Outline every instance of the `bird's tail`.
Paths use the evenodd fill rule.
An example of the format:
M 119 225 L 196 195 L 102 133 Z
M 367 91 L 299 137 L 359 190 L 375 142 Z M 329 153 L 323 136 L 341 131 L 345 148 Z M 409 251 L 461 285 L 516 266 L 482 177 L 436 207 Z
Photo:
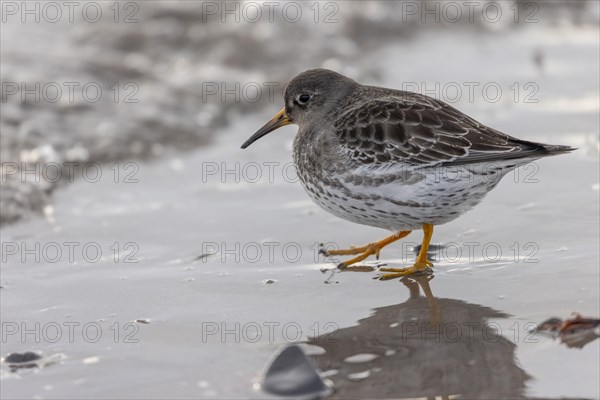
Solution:
M 570 146 L 560 145 L 556 145 L 540 144 L 543 149 L 542 151 L 546 153 L 550 156 L 551 155 L 556 155 L 571 152 L 578 149 Z
M 532 157 L 538 158 L 551 156 L 563 154 L 571 152 L 578 149 L 573 147 L 564 145 L 555 145 L 532 142 L 520 140 L 520 144 L 524 147 L 523 155 L 534 156 Z

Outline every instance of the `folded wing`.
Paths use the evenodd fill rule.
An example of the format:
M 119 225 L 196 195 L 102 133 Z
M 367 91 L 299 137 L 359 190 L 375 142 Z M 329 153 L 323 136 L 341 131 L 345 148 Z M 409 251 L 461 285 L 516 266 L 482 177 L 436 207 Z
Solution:
M 574 150 L 566 146 L 552 146 L 520 140 L 488 127 L 467 116 L 444 102 L 410 92 L 399 92 L 397 96 L 387 96 L 385 100 L 375 100 L 348 111 L 336 120 L 336 130 L 340 144 L 353 159 L 365 164 L 402 163 L 419 166 L 436 165 L 457 165 L 481 162 L 493 162 L 514 159 L 533 159 L 556 153 Z

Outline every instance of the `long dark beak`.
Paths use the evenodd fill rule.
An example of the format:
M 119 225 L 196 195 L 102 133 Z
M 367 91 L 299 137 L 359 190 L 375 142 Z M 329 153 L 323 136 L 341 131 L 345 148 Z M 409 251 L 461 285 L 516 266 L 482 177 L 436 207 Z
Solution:
M 287 116 L 284 108 L 268 122 L 263 126 L 246 141 L 242 144 L 241 148 L 244 149 L 251 145 L 252 143 L 271 132 L 283 126 L 293 123 Z

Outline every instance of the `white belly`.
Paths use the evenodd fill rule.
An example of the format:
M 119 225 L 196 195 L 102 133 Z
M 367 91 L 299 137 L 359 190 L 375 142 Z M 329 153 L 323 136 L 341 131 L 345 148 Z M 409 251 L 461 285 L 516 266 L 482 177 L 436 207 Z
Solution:
M 305 189 L 309 195 L 320 207 L 334 215 L 352 222 L 387 229 L 392 231 L 420 229 L 423 223 L 437 225 L 452 221 L 479 203 L 488 192 L 493 189 L 505 174 L 515 167 L 499 168 L 491 174 L 483 167 L 479 168 L 475 165 L 471 167 L 461 167 L 453 170 L 448 168 L 436 168 L 407 173 L 365 169 L 339 175 L 331 178 L 329 182 L 317 182 L 311 179 L 302 180 Z

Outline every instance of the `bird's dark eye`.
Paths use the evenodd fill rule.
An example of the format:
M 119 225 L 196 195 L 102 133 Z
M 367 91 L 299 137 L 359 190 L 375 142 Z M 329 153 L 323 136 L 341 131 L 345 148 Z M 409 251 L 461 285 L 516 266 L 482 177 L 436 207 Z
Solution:
M 309 102 L 312 96 L 308 94 L 301 94 L 297 96 L 297 103 L 303 105 Z

